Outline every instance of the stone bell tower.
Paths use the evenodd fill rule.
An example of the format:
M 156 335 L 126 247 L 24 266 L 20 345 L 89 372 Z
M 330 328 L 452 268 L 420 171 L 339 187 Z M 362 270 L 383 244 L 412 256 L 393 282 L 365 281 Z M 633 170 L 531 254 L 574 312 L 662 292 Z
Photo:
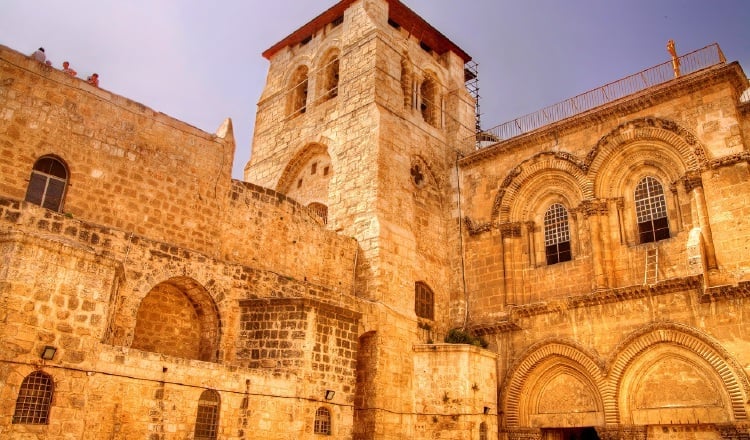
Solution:
M 410 412 L 413 363 L 404 353 L 415 344 L 441 341 L 449 328 L 462 325 L 464 299 L 460 282 L 460 255 L 456 191 L 456 161 L 458 152 L 474 147 L 475 103 L 465 87 L 465 64 L 471 57 L 398 0 L 343 0 L 265 51 L 263 55 L 270 61 L 267 83 L 258 104 L 251 159 L 245 169 L 245 180 L 274 189 L 304 205 L 328 228 L 356 238 L 359 244 L 355 294 L 360 300 L 363 323 L 359 352 L 378 354 L 358 361 L 358 379 L 358 406 L 389 406 L 393 412 Z M 372 425 L 374 421 L 355 421 L 355 431 L 362 426 Z

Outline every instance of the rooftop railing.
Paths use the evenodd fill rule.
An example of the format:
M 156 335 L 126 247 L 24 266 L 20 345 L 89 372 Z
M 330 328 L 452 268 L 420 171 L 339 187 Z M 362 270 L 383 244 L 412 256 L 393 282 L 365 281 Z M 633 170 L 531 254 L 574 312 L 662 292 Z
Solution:
M 476 136 L 476 143 L 477 149 L 530 132 L 541 127 L 584 112 L 673 79 L 677 76 L 689 74 L 719 64 L 727 62 L 718 44 L 715 43 L 679 57 L 679 66 L 676 70 L 672 59 L 666 62 L 560 102 L 486 130 L 479 131 Z

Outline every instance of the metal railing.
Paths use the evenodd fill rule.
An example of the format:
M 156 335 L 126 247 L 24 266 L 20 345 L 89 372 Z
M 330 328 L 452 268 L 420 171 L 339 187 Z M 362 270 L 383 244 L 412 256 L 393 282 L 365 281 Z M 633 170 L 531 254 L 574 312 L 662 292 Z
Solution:
M 584 112 L 673 79 L 676 77 L 673 67 L 673 60 L 666 62 L 552 105 L 489 129 L 478 132 L 476 136 L 476 143 L 477 149 L 527 133 L 541 127 Z M 725 58 L 718 44 L 715 43 L 679 57 L 679 71 L 682 76 L 719 64 L 726 63 Z

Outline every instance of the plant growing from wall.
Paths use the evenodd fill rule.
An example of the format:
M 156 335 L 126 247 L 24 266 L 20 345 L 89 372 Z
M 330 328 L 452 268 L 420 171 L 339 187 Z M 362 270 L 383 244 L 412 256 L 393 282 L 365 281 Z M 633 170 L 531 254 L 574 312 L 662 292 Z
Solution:
M 470 333 L 469 332 L 459 328 L 454 328 L 447 333 L 444 341 L 447 343 L 463 344 L 472 345 L 483 348 L 485 348 L 489 345 L 487 341 L 480 337 L 475 336 Z

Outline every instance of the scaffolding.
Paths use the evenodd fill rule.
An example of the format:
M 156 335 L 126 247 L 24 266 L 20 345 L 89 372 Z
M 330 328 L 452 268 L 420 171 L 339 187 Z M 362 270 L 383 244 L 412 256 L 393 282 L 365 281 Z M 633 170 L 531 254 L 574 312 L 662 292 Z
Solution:
M 475 127 L 476 133 L 481 133 L 481 123 L 480 100 L 478 74 L 478 64 L 473 61 L 469 61 L 464 66 L 465 84 L 468 91 L 475 101 Z

